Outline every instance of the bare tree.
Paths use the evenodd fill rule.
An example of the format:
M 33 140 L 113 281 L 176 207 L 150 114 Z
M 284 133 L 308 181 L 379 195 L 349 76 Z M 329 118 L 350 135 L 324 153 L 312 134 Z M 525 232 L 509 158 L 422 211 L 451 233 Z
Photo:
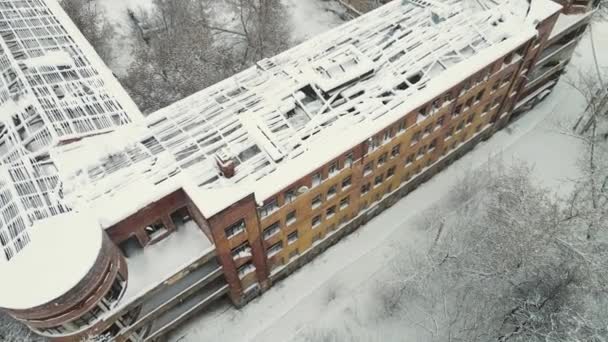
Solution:
M 104 14 L 99 8 L 96 0 L 61 0 L 61 5 L 68 15 L 100 56 L 108 64 L 112 58 L 112 53 L 111 38 L 114 33 L 112 26 L 107 20 Z
M 230 54 L 229 47 L 215 45 L 214 36 L 208 26 L 209 22 L 206 11 L 206 0 L 186 0 L 180 1 L 154 0 L 156 10 L 143 21 L 148 22 L 154 32 L 148 41 L 139 40 L 135 48 L 135 59 L 128 71 L 128 75 L 122 81 L 142 111 L 149 112 L 168 105 L 220 80 L 233 72 L 229 68 Z

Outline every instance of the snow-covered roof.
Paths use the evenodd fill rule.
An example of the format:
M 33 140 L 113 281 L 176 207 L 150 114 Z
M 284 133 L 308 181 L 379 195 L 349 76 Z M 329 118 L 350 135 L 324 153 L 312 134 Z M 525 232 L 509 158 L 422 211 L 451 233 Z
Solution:
M 590 17 L 593 12 L 584 12 L 586 13 L 568 14 L 560 14 L 550 35 L 549 40 L 553 39 L 562 33 L 585 19 Z
M 58 215 L 36 222 L 29 232 L 31 239 L 30 244 L 8 262 L 0 257 L 0 307 L 11 309 L 26 309 L 45 304 L 63 295 L 76 286 L 91 269 L 98 257 L 102 244 L 102 230 L 97 222 L 93 213 L 79 212 L 72 212 L 66 214 Z
M 482 1 L 407 1 L 395 1 L 275 57 L 262 60 L 249 69 L 154 113 L 132 128 L 134 134 L 113 133 L 97 140 L 89 139 L 56 149 L 54 155 L 62 176 L 65 196 L 74 207 L 96 207 L 100 200 L 128 204 L 136 195 L 145 202 L 158 195 L 163 182 L 175 182 L 195 193 L 202 210 L 210 216 L 226 207 L 242 194 L 255 192 L 257 200 L 262 201 L 377 132 L 524 43 L 536 34 L 535 25 L 527 14 L 528 2 L 524 0 Z M 219 165 L 231 162 L 235 165 L 235 175 L 230 178 L 224 177 Z M 555 8 L 551 0 L 532 0 L 535 6 Z M 135 194 L 130 183 L 142 184 Z M 541 17 L 547 13 L 536 10 L 533 14 Z M 225 194 L 205 200 L 215 193 Z M 234 191 L 238 196 L 226 195 Z
M 59 178 L 53 162 L 48 155 L 49 149 L 58 144 L 92 135 L 106 133 L 120 126 L 143 119 L 137 107 L 88 42 L 55 0 L 0 1 L 0 75 L 0 135 L 0 210 L 4 213 L 0 218 L 0 259 L 10 259 L 24 248 L 30 239 L 28 232 L 33 222 L 70 210 L 62 200 Z
M 161 241 L 143 249 L 136 250 L 134 255 L 127 257 L 127 264 L 129 272 L 128 286 L 119 304 L 111 313 L 117 312 L 146 293 L 152 290 L 185 268 L 213 251 L 215 247 L 194 221 L 191 220 L 177 227 L 177 231 Z

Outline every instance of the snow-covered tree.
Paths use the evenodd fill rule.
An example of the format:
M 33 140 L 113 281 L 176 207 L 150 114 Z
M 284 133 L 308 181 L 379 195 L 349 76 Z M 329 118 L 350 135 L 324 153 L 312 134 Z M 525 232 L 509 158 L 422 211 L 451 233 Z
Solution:
M 22 324 L 16 321 L 0 311 L 0 341 L 5 342 L 41 342 L 45 340 L 38 336 L 33 333 L 26 327 Z
M 99 7 L 97 0 L 61 0 L 60 4 L 85 37 L 104 61 L 108 64 L 112 58 L 112 53 L 111 38 L 114 33 L 112 26 L 107 20 L 103 12 Z

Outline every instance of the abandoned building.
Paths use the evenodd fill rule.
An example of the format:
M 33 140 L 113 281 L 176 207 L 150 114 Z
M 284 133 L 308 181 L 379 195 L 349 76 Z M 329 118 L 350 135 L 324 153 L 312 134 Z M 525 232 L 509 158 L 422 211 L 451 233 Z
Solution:
M 363 224 L 546 97 L 560 77 L 590 19 L 592 1 L 508 0 L 482 1 L 438 0 L 395 0 L 275 57 L 262 60 L 247 70 L 143 118 L 141 113 L 55 0 L 0 0 L 0 211 L 0 275 L 0 307 L 39 334 L 56 341 L 79 341 L 89 336 L 104 335 L 119 341 L 154 341 L 215 301 L 228 298 L 239 307 L 269 289 L 272 285 Z

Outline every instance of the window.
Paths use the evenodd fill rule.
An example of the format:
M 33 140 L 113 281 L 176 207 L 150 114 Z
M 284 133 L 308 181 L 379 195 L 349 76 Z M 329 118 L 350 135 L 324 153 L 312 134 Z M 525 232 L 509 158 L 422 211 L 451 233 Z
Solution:
M 322 204 L 322 196 L 323 195 L 319 194 L 312 199 L 311 206 L 314 209 L 318 207 Z
M 379 147 L 380 144 L 379 139 L 378 137 L 372 137 L 374 138 L 370 138 L 370 149 L 373 150 Z
M 396 167 L 394 166 L 390 167 L 387 171 L 387 178 L 388 178 L 392 177 L 395 173 L 395 171 Z
M 499 88 L 500 84 L 500 80 L 499 80 L 495 82 L 492 87 L 492 92 L 494 92 Z
M 445 116 L 442 116 L 438 118 L 436 122 L 436 126 L 439 127 L 443 126 L 443 124 L 445 120 Z
M 413 163 L 415 156 L 414 154 L 410 154 L 407 158 L 406 161 L 406 165 L 408 165 L 412 163 Z
M 513 77 L 513 72 L 512 72 L 508 74 L 507 75 L 503 80 L 503 85 L 508 83 L 510 82 L 512 77 Z
M 326 218 L 328 219 L 334 216 L 336 212 L 336 206 L 331 206 L 333 207 L 329 207 L 326 211 Z
M 374 182 L 374 186 L 380 186 L 378 185 L 382 184 L 383 180 L 383 176 L 382 175 L 378 175 L 377 177 L 376 175 Z
M 245 242 L 239 246 L 233 249 L 232 248 L 231 254 L 233 259 L 237 259 L 250 257 L 252 256 L 251 252 L 251 248 L 247 242 Z
M 427 115 L 427 111 L 426 108 L 422 108 L 419 110 L 419 114 L 422 116 L 426 116 Z
M 329 176 L 331 176 L 338 172 L 337 164 L 338 163 L 334 162 L 329 166 L 328 171 Z
M 411 144 L 414 144 L 418 142 L 419 141 L 420 141 L 421 136 L 421 132 L 419 131 L 415 133 L 412 136 L 411 140 Z
M 487 114 L 485 113 L 489 112 L 490 108 L 490 104 L 486 104 L 488 105 L 485 105 L 483 110 L 483 114 Z
M 400 149 L 401 145 L 399 143 L 398 145 L 394 146 L 391 151 L 391 156 L 394 157 L 398 156 L 400 153 Z
M 146 234 L 150 240 L 154 240 L 169 232 L 168 231 L 168 230 L 160 219 L 157 221 L 145 227 L 144 230 Z
M 479 102 L 482 98 L 484 94 L 484 92 L 486 91 L 482 90 L 476 95 L 475 100 L 475 102 Z
M 371 162 L 367 163 L 364 167 L 364 175 L 367 175 L 371 173 L 373 168 L 373 162 Z
M 239 234 L 245 230 L 246 226 L 245 221 L 242 219 L 236 223 L 225 229 L 225 234 L 228 239 L 229 239 Z
M 431 133 L 433 129 L 433 125 L 431 124 L 430 124 L 426 126 L 424 130 L 424 135 L 430 134 Z
M 279 208 L 277 204 L 276 198 L 272 198 L 267 204 L 260 208 L 259 209 L 259 213 L 262 218 L 267 216 Z
M 385 141 L 389 140 L 391 136 L 390 131 L 390 129 L 389 129 L 385 131 L 384 134 L 383 141 Z
M 267 254 L 269 258 L 279 253 L 282 249 L 283 248 L 282 241 L 280 241 L 276 243 L 268 248 L 267 253 Z
M 419 158 L 420 157 L 423 156 L 426 152 L 426 146 L 421 146 L 423 147 L 420 147 L 417 154 Z
M 471 113 L 467 119 L 467 124 L 471 124 L 474 120 L 475 116 L 475 113 L 472 113 L 472 115 Z
M 294 223 L 296 220 L 296 211 L 294 210 L 287 214 L 286 219 L 286 225 L 290 225 Z
M 431 151 L 435 149 L 437 145 L 437 139 L 435 139 L 437 138 L 433 139 L 429 145 L 429 151 Z
M 280 223 L 281 222 L 277 221 L 267 227 L 263 230 L 263 239 L 268 239 L 273 236 L 279 233 L 280 229 Z
M 170 216 L 172 221 L 176 226 L 177 227 L 183 226 L 186 222 L 188 222 L 192 220 L 191 216 L 187 207 L 183 207 L 173 212 Z
M 342 190 L 348 189 L 351 186 L 352 182 L 352 176 L 347 176 L 342 182 Z
M 454 129 L 454 127 L 449 128 L 445 133 L 445 135 L 444 139 L 446 140 L 452 137 Z
M 412 173 L 408 172 L 402 176 L 401 182 L 405 182 L 409 181 L 410 177 L 411 179 L 411 174 Z
M 336 185 L 332 185 L 328 190 L 327 193 L 327 197 L 328 199 L 334 197 L 336 195 L 337 191 L 337 187 Z
M 387 160 L 388 156 L 387 153 L 385 153 L 381 155 L 378 160 L 378 164 L 379 166 L 384 164 Z
M 401 132 L 405 131 L 406 127 L 406 122 L 407 121 L 403 120 L 399 122 L 398 131 Z
M 297 241 L 298 237 L 298 232 L 297 230 L 291 233 L 287 236 L 287 242 L 288 244 L 292 244 Z
M 347 207 L 349 207 L 348 206 L 350 202 L 350 196 L 348 196 L 342 199 L 341 198 L 340 204 L 340 208 L 341 210 Z
M 119 276 L 112 284 L 110 289 L 103 299 L 105 304 L 106 303 L 110 305 L 107 306 L 109 306 L 116 302 L 120 297 L 123 292 L 124 288 L 124 280 Z
M 314 228 L 320 225 L 321 223 L 321 215 L 319 215 L 315 216 L 312 220 L 312 227 Z
M 124 256 L 128 258 L 134 255 L 137 251 L 141 249 L 142 247 L 138 240 L 136 236 L 132 235 L 134 236 L 130 236 L 127 240 L 120 242 L 119 247 L 121 250 Z
M 285 202 L 288 203 L 292 203 L 295 199 L 297 195 L 296 194 L 296 190 L 294 189 L 290 189 L 285 192 Z
M 459 115 L 462 111 L 462 109 L 463 105 L 461 104 L 459 105 L 457 105 L 454 111 L 453 116 L 455 116 Z
M 446 95 L 445 93 L 444 100 L 445 102 L 449 102 L 452 101 L 452 95 L 451 93 L 447 93 Z
M 237 271 L 238 273 L 239 278 L 242 278 L 256 270 L 255 266 L 250 262 L 248 262 L 243 265 L 239 267 Z
M 513 56 L 510 52 L 510 54 L 506 55 L 503 60 L 504 64 L 510 64 L 513 58 Z
M 465 106 L 468 108 L 472 106 L 474 98 L 472 97 L 470 98 L 466 101 Z
M 464 126 L 464 121 L 461 121 L 458 125 L 456 129 L 456 131 L 458 131 L 462 130 L 462 129 Z
M 346 167 L 351 167 L 353 163 L 353 153 L 348 153 L 345 158 L 345 162 L 344 162 Z
M 320 172 L 318 172 L 314 174 L 312 178 L 312 186 L 316 186 L 320 184 L 322 179 L 322 176 Z
M 361 193 L 364 194 L 365 194 L 370 191 L 371 187 L 371 184 L 369 183 L 364 184 L 361 188 Z
M 481 131 L 482 127 L 482 124 L 479 124 L 478 126 L 477 124 L 476 131 L 477 132 Z
M 432 107 L 435 109 L 437 109 L 441 107 L 441 100 L 442 99 L 439 98 L 435 99 L 432 103 Z

